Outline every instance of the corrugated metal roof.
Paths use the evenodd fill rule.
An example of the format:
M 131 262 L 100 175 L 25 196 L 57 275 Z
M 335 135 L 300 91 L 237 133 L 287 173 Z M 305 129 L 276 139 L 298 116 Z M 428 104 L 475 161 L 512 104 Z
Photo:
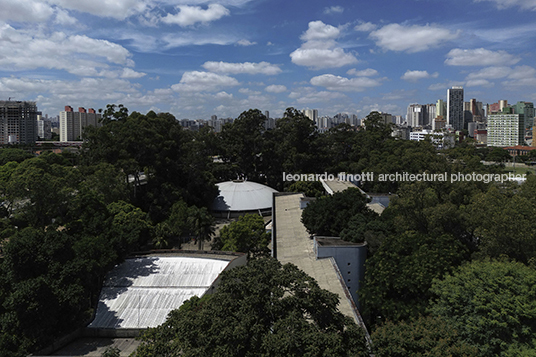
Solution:
M 244 211 L 263 210 L 272 207 L 272 194 L 277 191 L 267 186 L 258 183 L 247 181 L 230 181 L 217 184 L 220 192 L 218 197 L 213 201 L 212 209 L 216 211 Z
M 214 281 L 229 263 L 229 261 L 203 258 L 181 257 L 144 257 L 142 258 L 128 259 L 122 264 L 114 268 L 108 275 L 103 285 L 95 319 L 88 327 L 95 328 L 138 328 L 155 327 L 163 323 L 170 311 L 181 306 L 184 301 L 194 296 L 202 296 L 211 286 Z

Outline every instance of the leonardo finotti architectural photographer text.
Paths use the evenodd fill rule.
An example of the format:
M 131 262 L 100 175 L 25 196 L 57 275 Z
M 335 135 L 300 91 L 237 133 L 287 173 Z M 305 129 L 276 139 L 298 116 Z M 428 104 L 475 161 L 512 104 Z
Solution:
M 522 181 L 526 180 L 526 174 L 515 174 L 511 173 L 495 174 L 467 173 L 460 173 L 462 172 L 448 174 L 447 172 L 434 174 L 425 172 L 416 174 L 405 172 L 399 172 L 387 174 L 379 174 L 372 172 L 363 172 L 358 174 L 338 173 L 338 175 L 325 173 L 321 174 L 293 174 L 283 172 L 283 181 L 336 181 L 334 180 L 357 182 L 375 181 L 384 182 L 411 182 L 420 181 L 461 182 L 477 181 L 487 183 L 491 182 Z

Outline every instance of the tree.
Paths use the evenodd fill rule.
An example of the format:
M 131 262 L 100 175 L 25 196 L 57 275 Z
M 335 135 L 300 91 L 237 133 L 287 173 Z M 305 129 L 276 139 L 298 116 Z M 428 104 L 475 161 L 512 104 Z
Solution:
M 374 324 L 381 321 L 390 320 L 396 322 L 416 315 L 425 313 L 431 295 L 429 291 L 434 278 L 440 278 L 464 261 L 466 251 L 464 246 L 452 236 L 444 234 L 440 236 L 428 235 L 417 232 L 408 231 L 404 233 L 391 235 L 386 238 L 373 256 L 367 259 L 364 286 L 359 293 L 364 315 Z
M 167 356 L 277 356 L 369 356 L 363 332 L 350 318 L 341 314 L 337 309 L 338 299 L 336 295 L 320 288 L 314 279 L 290 264 L 283 265 L 273 258 L 250 260 L 247 266 L 237 267 L 223 273 L 218 290 L 211 296 L 200 299 L 195 297 L 186 302 L 180 309 L 172 311 L 164 324 L 154 329 L 149 329 L 142 337 L 142 343 L 133 356 L 139 357 Z
M 326 192 L 322 185 L 320 181 L 296 181 L 289 186 L 286 190 L 288 192 L 299 192 L 303 193 L 307 197 L 315 197 L 317 198 L 326 195 Z
M 421 357 L 476 357 L 480 356 L 479 351 L 476 347 L 470 345 L 461 338 L 457 330 L 451 325 L 439 317 L 434 317 L 430 316 L 424 317 L 420 316 L 407 322 L 403 321 L 396 323 L 389 321 L 375 329 L 371 336 L 371 338 L 374 343 L 374 355 L 378 357 L 404 357 L 408 356 Z
M 203 242 L 212 240 L 211 238 L 215 231 L 214 224 L 214 219 L 206 207 L 199 208 L 194 206 L 188 210 L 188 224 L 191 231 L 195 236 L 198 243 L 198 249 L 202 250 L 203 246 Z
M 339 236 L 344 229 L 348 227 L 349 219 L 356 215 L 360 215 L 365 222 L 378 218 L 378 215 L 366 207 L 367 199 L 357 188 L 351 188 L 342 192 L 338 192 L 330 196 L 321 197 L 310 203 L 303 211 L 301 220 L 310 234 L 315 234 L 321 236 Z M 359 237 L 351 240 L 358 242 Z
M 247 253 L 254 256 L 268 255 L 269 251 L 268 244 L 270 241 L 270 234 L 266 232 L 263 217 L 253 214 L 248 214 L 241 217 L 236 221 L 222 228 L 220 232 L 220 236 L 216 238 L 211 248 L 217 250 L 240 252 Z
M 519 355 L 513 351 L 532 350 L 532 354 L 536 348 L 536 301 L 534 297 L 536 290 L 536 271 L 518 262 L 486 260 L 473 262 L 460 268 L 453 273 L 445 276 L 442 280 L 438 279 L 434 281 L 431 290 L 437 297 L 433 301 L 429 312 L 439 317 L 456 329 L 462 338 L 472 345 L 479 348 L 480 356 Z

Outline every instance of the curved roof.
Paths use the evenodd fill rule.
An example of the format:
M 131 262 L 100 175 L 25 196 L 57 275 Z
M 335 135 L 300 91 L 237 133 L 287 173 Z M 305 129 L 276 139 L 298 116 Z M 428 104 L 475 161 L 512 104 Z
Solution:
M 251 211 L 268 209 L 272 207 L 272 194 L 277 191 L 267 186 L 258 183 L 247 181 L 228 181 L 226 182 L 218 183 L 219 195 L 214 201 L 212 207 L 213 211 Z

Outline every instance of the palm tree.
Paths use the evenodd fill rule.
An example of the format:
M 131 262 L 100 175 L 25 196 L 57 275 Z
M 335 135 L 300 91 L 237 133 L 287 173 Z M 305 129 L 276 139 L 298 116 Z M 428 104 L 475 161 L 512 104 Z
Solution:
M 194 206 L 189 213 L 188 222 L 192 233 L 195 235 L 198 242 L 198 249 L 202 250 L 204 240 L 205 241 L 210 241 L 211 237 L 215 232 L 214 219 L 206 207 L 199 208 Z

